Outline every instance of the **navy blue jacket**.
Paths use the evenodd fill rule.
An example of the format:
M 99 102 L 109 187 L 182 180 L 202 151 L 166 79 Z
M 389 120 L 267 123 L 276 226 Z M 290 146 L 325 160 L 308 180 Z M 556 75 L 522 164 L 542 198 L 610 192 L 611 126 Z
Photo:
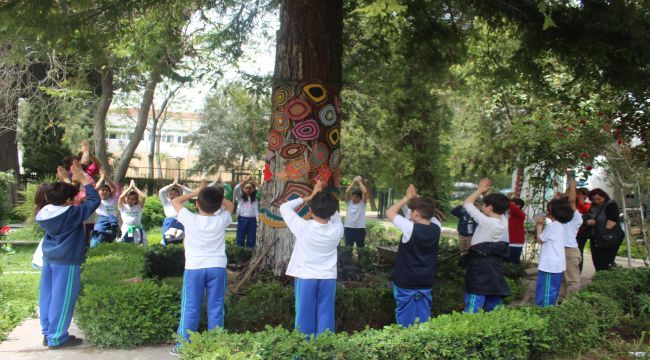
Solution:
M 459 222 L 457 228 L 458 234 L 465 236 L 472 236 L 475 230 L 477 225 L 476 221 L 472 218 L 462 205 L 458 205 L 449 212 L 454 216 L 459 218 Z
M 415 223 L 410 240 L 406 243 L 400 241 L 396 258 L 395 265 L 392 276 L 393 281 L 398 287 L 408 289 L 430 289 L 434 284 L 436 273 L 436 268 L 439 245 L 439 240 L 441 231 L 439 226 L 432 224 L 427 225 Z
M 42 246 L 44 262 L 53 264 L 66 265 L 79 265 L 83 263 L 85 259 L 85 234 L 83 222 L 92 215 L 99 206 L 101 201 L 97 192 L 92 185 L 85 185 L 86 198 L 84 202 L 77 206 L 64 206 L 48 205 L 41 209 L 36 216 L 36 220 L 46 233 L 44 237 Z

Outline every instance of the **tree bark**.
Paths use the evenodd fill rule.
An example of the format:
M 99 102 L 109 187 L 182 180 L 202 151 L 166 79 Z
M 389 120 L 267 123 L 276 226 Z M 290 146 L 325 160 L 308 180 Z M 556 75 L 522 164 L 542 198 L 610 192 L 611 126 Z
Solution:
M 114 90 L 113 83 L 114 74 L 112 69 L 108 67 L 101 73 L 101 83 L 102 93 L 96 107 L 93 120 L 94 128 L 94 134 L 95 156 L 100 160 L 102 168 L 107 172 L 109 177 L 111 173 L 111 168 L 108 160 L 106 138 L 106 121 L 107 113 L 112 102 L 113 94 Z
M 154 165 L 156 136 L 156 132 L 159 118 L 156 114 L 155 107 L 152 101 L 151 109 L 152 113 L 152 121 L 150 129 L 151 134 L 151 138 L 149 151 L 148 158 L 149 171 L 148 172 L 148 179 L 153 181 L 154 177 Z
M 162 129 L 167 119 L 167 110 L 165 110 L 164 115 L 162 119 L 159 124 L 158 130 L 157 131 L 157 135 L 155 139 L 156 145 L 156 157 L 158 169 L 158 178 L 161 179 L 163 178 L 162 166 L 161 161 L 160 146 L 162 133 Z
M 340 92 L 342 81 L 342 68 L 341 64 L 343 16 L 341 0 L 283 0 L 280 14 L 281 25 L 277 35 L 275 71 L 273 81 L 273 107 L 270 122 L 270 140 L 275 136 L 283 144 L 302 144 L 308 148 L 297 158 L 288 157 L 278 146 L 270 145 L 266 161 L 268 168 L 275 175 L 262 185 L 261 220 L 257 235 L 258 248 L 251 264 L 259 262 L 259 269 L 250 268 L 249 272 L 268 268 L 277 276 L 284 273 L 292 251 L 295 239 L 281 219 L 276 200 L 288 195 L 286 191 L 289 180 L 304 189 L 313 187 L 313 178 L 319 174 L 319 170 L 330 171 L 328 183 L 331 191 L 338 185 L 340 161 L 331 161 L 330 154 L 340 151 L 338 140 L 330 141 L 327 136 L 334 130 L 340 135 Z M 292 130 L 314 119 L 320 132 L 316 139 L 296 138 Z M 309 105 L 311 109 L 305 117 L 290 115 L 288 103 L 295 99 L 300 99 Z M 299 159 L 308 165 L 308 173 L 289 179 L 285 177 L 289 172 L 288 164 L 295 164 Z M 326 93 L 326 99 L 320 100 L 310 97 L 304 86 L 310 84 L 320 84 Z M 328 105 L 335 110 L 336 119 L 333 124 L 323 120 L 319 112 Z M 318 147 L 322 150 L 324 145 L 328 152 L 322 161 L 315 161 L 311 155 Z M 274 119 L 278 116 L 283 117 L 290 124 L 285 127 Z M 259 256 L 265 257 L 258 261 Z M 311 95 L 318 95 L 320 91 Z
M 152 72 L 149 77 L 145 86 L 145 90 L 143 96 L 139 111 L 137 123 L 133 135 L 125 149 L 121 155 L 115 174 L 115 183 L 121 183 L 125 176 L 132 158 L 135 152 L 137 147 L 141 141 L 148 121 L 149 110 L 153 101 L 155 89 L 161 78 L 159 72 Z

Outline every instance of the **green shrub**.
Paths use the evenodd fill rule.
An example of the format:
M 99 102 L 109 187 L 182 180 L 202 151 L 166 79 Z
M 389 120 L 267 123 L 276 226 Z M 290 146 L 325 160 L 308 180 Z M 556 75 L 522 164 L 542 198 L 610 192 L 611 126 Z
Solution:
M 225 327 L 231 331 L 239 332 L 252 331 L 262 331 L 267 325 L 276 326 L 282 326 L 286 328 L 292 328 L 294 315 L 294 294 L 291 288 L 284 286 L 275 280 L 269 283 L 258 282 L 248 287 L 246 295 L 242 296 L 234 294 L 229 297 L 226 304 L 225 317 Z
M 165 218 L 164 211 L 162 204 L 159 197 L 156 195 L 147 197 L 146 200 L 142 215 L 142 224 L 143 228 L 147 231 L 153 228 L 162 226 L 163 222 Z
M 226 254 L 229 264 L 238 264 L 248 262 L 252 257 L 252 250 L 248 248 L 239 247 L 232 244 L 226 243 Z
M 148 246 L 144 253 L 144 273 L 146 277 L 152 278 L 177 277 L 183 275 L 185 260 L 184 249 L 183 245 L 168 245 L 167 247 L 158 244 Z
M 333 335 L 323 335 L 311 341 L 306 341 L 303 335 L 280 328 L 271 328 L 255 333 L 236 334 L 216 331 L 193 335 L 190 343 L 183 346 L 182 357 L 190 359 L 238 359 L 261 358 L 288 359 L 293 358 L 316 359 L 414 359 L 422 358 L 467 359 L 526 359 L 530 356 L 529 343 L 546 340 L 546 321 L 533 311 L 522 309 L 503 309 L 487 314 L 463 314 L 457 313 L 440 316 L 428 322 L 405 329 L 393 324 L 380 330 L 370 329 L 352 334 L 344 333 Z
M 26 187 L 19 190 L 19 194 L 22 199 L 14 209 L 14 212 L 20 217 L 25 218 L 25 226 L 30 228 L 39 234 L 38 241 L 44 234 L 44 232 L 40 226 L 36 223 L 34 210 L 35 208 L 34 200 L 36 192 L 40 185 L 46 183 L 52 183 L 58 181 L 52 176 L 45 176 L 36 183 L 29 183 Z
M 10 215 L 12 208 L 12 187 L 15 183 L 15 177 L 12 171 L 8 171 L 4 172 L 0 172 L 0 221 L 6 220 Z
M 616 324 L 618 318 L 621 314 L 621 309 L 615 301 L 601 294 L 584 291 L 578 293 L 564 301 L 561 306 L 548 307 L 543 310 L 549 321 L 548 331 L 550 336 L 553 340 L 546 352 L 568 355 L 576 354 L 600 347 L 603 342 L 603 335 Z
M 628 313 L 634 313 L 639 306 L 639 299 L 638 294 L 648 293 L 650 286 L 650 268 L 645 267 L 641 268 L 628 269 L 620 268 L 614 268 L 608 271 L 603 271 L 597 272 L 592 282 L 587 288 L 588 291 L 599 293 L 604 295 L 616 301 L 623 310 Z

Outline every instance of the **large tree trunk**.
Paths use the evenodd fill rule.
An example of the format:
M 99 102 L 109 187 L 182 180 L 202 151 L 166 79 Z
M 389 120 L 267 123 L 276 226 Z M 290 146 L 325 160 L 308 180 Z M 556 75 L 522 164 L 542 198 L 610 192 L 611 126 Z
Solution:
M 93 120 L 94 128 L 94 135 L 95 155 L 100 161 L 102 167 L 110 177 L 111 170 L 110 165 L 108 160 L 106 138 L 106 116 L 112 101 L 114 89 L 113 84 L 113 79 L 114 75 L 112 69 L 107 67 L 101 74 L 101 83 L 102 93 L 96 107 Z
M 145 90 L 143 96 L 139 111 L 137 123 L 133 135 L 125 149 L 121 155 L 115 174 L 115 182 L 118 183 L 122 182 L 125 176 L 132 158 L 136 150 L 142 139 L 148 120 L 149 111 L 153 100 L 155 89 L 161 78 L 159 73 L 153 71 L 150 75 L 145 86 Z
M 148 158 L 148 164 L 149 168 L 148 175 L 149 180 L 153 181 L 154 177 L 154 169 L 155 153 L 156 133 L 158 122 L 159 117 L 156 116 L 155 107 L 152 102 L 151 111 L 152 109 L 152 121 L 150 129 L 151 134 L 151 138 L 149 151 Z
M 158 169 L 158 179 L 162 179 L 164 175 L 163 174 L 161 161 L 160 146 L 162 134 L 162 129 L 167 119 L 167 110 L 165 110 L 164 115 L 162 119 L 159 123 L 159 126 L 157 131 L 157 135 L 155 139 L 156 153 L 156 157 Z
M 339 142 L 341 114 L 340 109 L 341 104 L 339 96 L 342 83 L 342 70 L 341 59 L 342 49 L 341 38 L 343 25 L 342 0 L 283 0 L 280 13 L 281 27 L 277 34 L 276 60 L 273 84 L 273 108 L 270 122 L 269 151 L 266 159 L 267 175 L 262 190 L 260 225 L 257 236 L 258 246 L 252 264 L 259 263 L 259 269 L 270 269 L 276 275 L 283 274 L 290 258 L 294 243 L 294 238 L 280 217 L 278 206 L 290 196 L 302 195 L 311 191 L 314 177 L 321 171 L 328 181 L 330 191 L 339 185 L 340 146 Z M 297 148 L 298 156 L 287 152 L 289 144 Z M 293 133 L 299 129 L 306 130 L 298 139 Z M 318 128 L 318 137 L 308 137 L 310 126 L 312 135 Z M 292 107 L 297 102 L 304 104 Z M 274 174 L 269 180 L 268 173 Z

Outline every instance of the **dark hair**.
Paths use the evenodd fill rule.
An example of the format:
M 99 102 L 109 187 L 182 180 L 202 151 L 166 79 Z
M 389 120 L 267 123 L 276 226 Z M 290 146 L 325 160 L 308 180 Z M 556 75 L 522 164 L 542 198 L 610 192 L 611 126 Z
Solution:
M 177 192 L 179 196 L 182 195 L 182 191 L 180 186 L 173 186 L 168 190 L 168 194 L 169 193 L 173 191 Z
M 253 187 L 254 191 L 249 194 L 247 194 L 242 190 L 242 198 L 244 201 L 245 202 L 252 202 L 256 200 L 257 192 L 257 190 L 255 186 L 252 182 L 248 182 L 242 186 L 242 188 L 246 186 L 246 185 L 250 185 Z
M 35 194 L 34 199 L 35 206 L 34 211 L 36 213 L 41 209 L 48 204 L 46 192 L 53 188 L 53 184 L 46 183 L 38 187 Z
M 522 199 L 518 198 L 512 198 L 511 201 L 512 202 L 520 208 L 523 209 L 525 205 L 525 203 Z
M 74 160 L 79 160 L 82 158 L 79 156 L 67 156 L 63 158 L 61 162 L 61 166 L 67 171 L 70 171 L 70 169 L 73 164 Z
M 113 191 L 110 185 L 106 184 L 102 184 L 99 189 L 100 190 L 105 188 L 109 190 L 111 193 L 111 195 Z
M 509 199 L 505 195 L 497 193 L 493 193 L 484 197 L 483 200 L 485 206 L 492 206 L 494 213 L 501 215 L 505 213 L 509 208 Z
M 362 191 L 357 189 L 356 189 L 351 192 L 352 197 L 353 196 L 357 196 L 362 197 L 363 195 Z
M 551 200 L 548 204 L 548 209 L 550 214 L 558 221 L 563 224 L 565 224 L 572 220 L 574 212 L 569 202 L 567 197 L 560 198 Z
M 46 203 L 49 204 L 57 205 L 57 206 L 65 204 L 68 200 L 73 199 L 77 195 L 79 191 L 78 187 L 67 183 L 59 182 L 54 184 L 49 188 L 45 190 Z
M 310 209 L 313 214 L 314 215 L 320 218 L 327 219 L 331 217 L 339 208 L 337 199 L 331 194 L 325 192 L 321 192 L 316 194 L 313 198 L 310 203 Z
M 126 196 L 124 200 L 126 202 L 127 199 L 132 196 L 135 196 L 138 201 L 139 204 L 139 196 L 137 192 L 135 191 L 130 191 Z
M 224 197 L 224 192 L 223 188 L 211 187 L 206 187 L 201 189 L 198 195 L 197 200 L 197 204 L 199 209 L 207 213 L 214 213 L 221 208 Z
M 590 200 L 593 202 L 593 196 L 597 195 L 602 197 L 606 199 L 605 200 L 606 202 L 610 200 L 610 198 L 608 194 L 603 190 L 599 188 L 596 188 L 589 191 L 588 195 Z
M 588 197 L 589 195 L 589 190 L 586 188 L 577 188 L 576 191 L 577 194 L 582 194 L 583 196 Z
M 428 197 L 418 198 L 411 199 L 408 204 L 408 208 L 412 210 L 416 210 L 419 212 L 421 217 L 425 219 L 429 219 L 433 217 L 435 213 L 435 199 Z

